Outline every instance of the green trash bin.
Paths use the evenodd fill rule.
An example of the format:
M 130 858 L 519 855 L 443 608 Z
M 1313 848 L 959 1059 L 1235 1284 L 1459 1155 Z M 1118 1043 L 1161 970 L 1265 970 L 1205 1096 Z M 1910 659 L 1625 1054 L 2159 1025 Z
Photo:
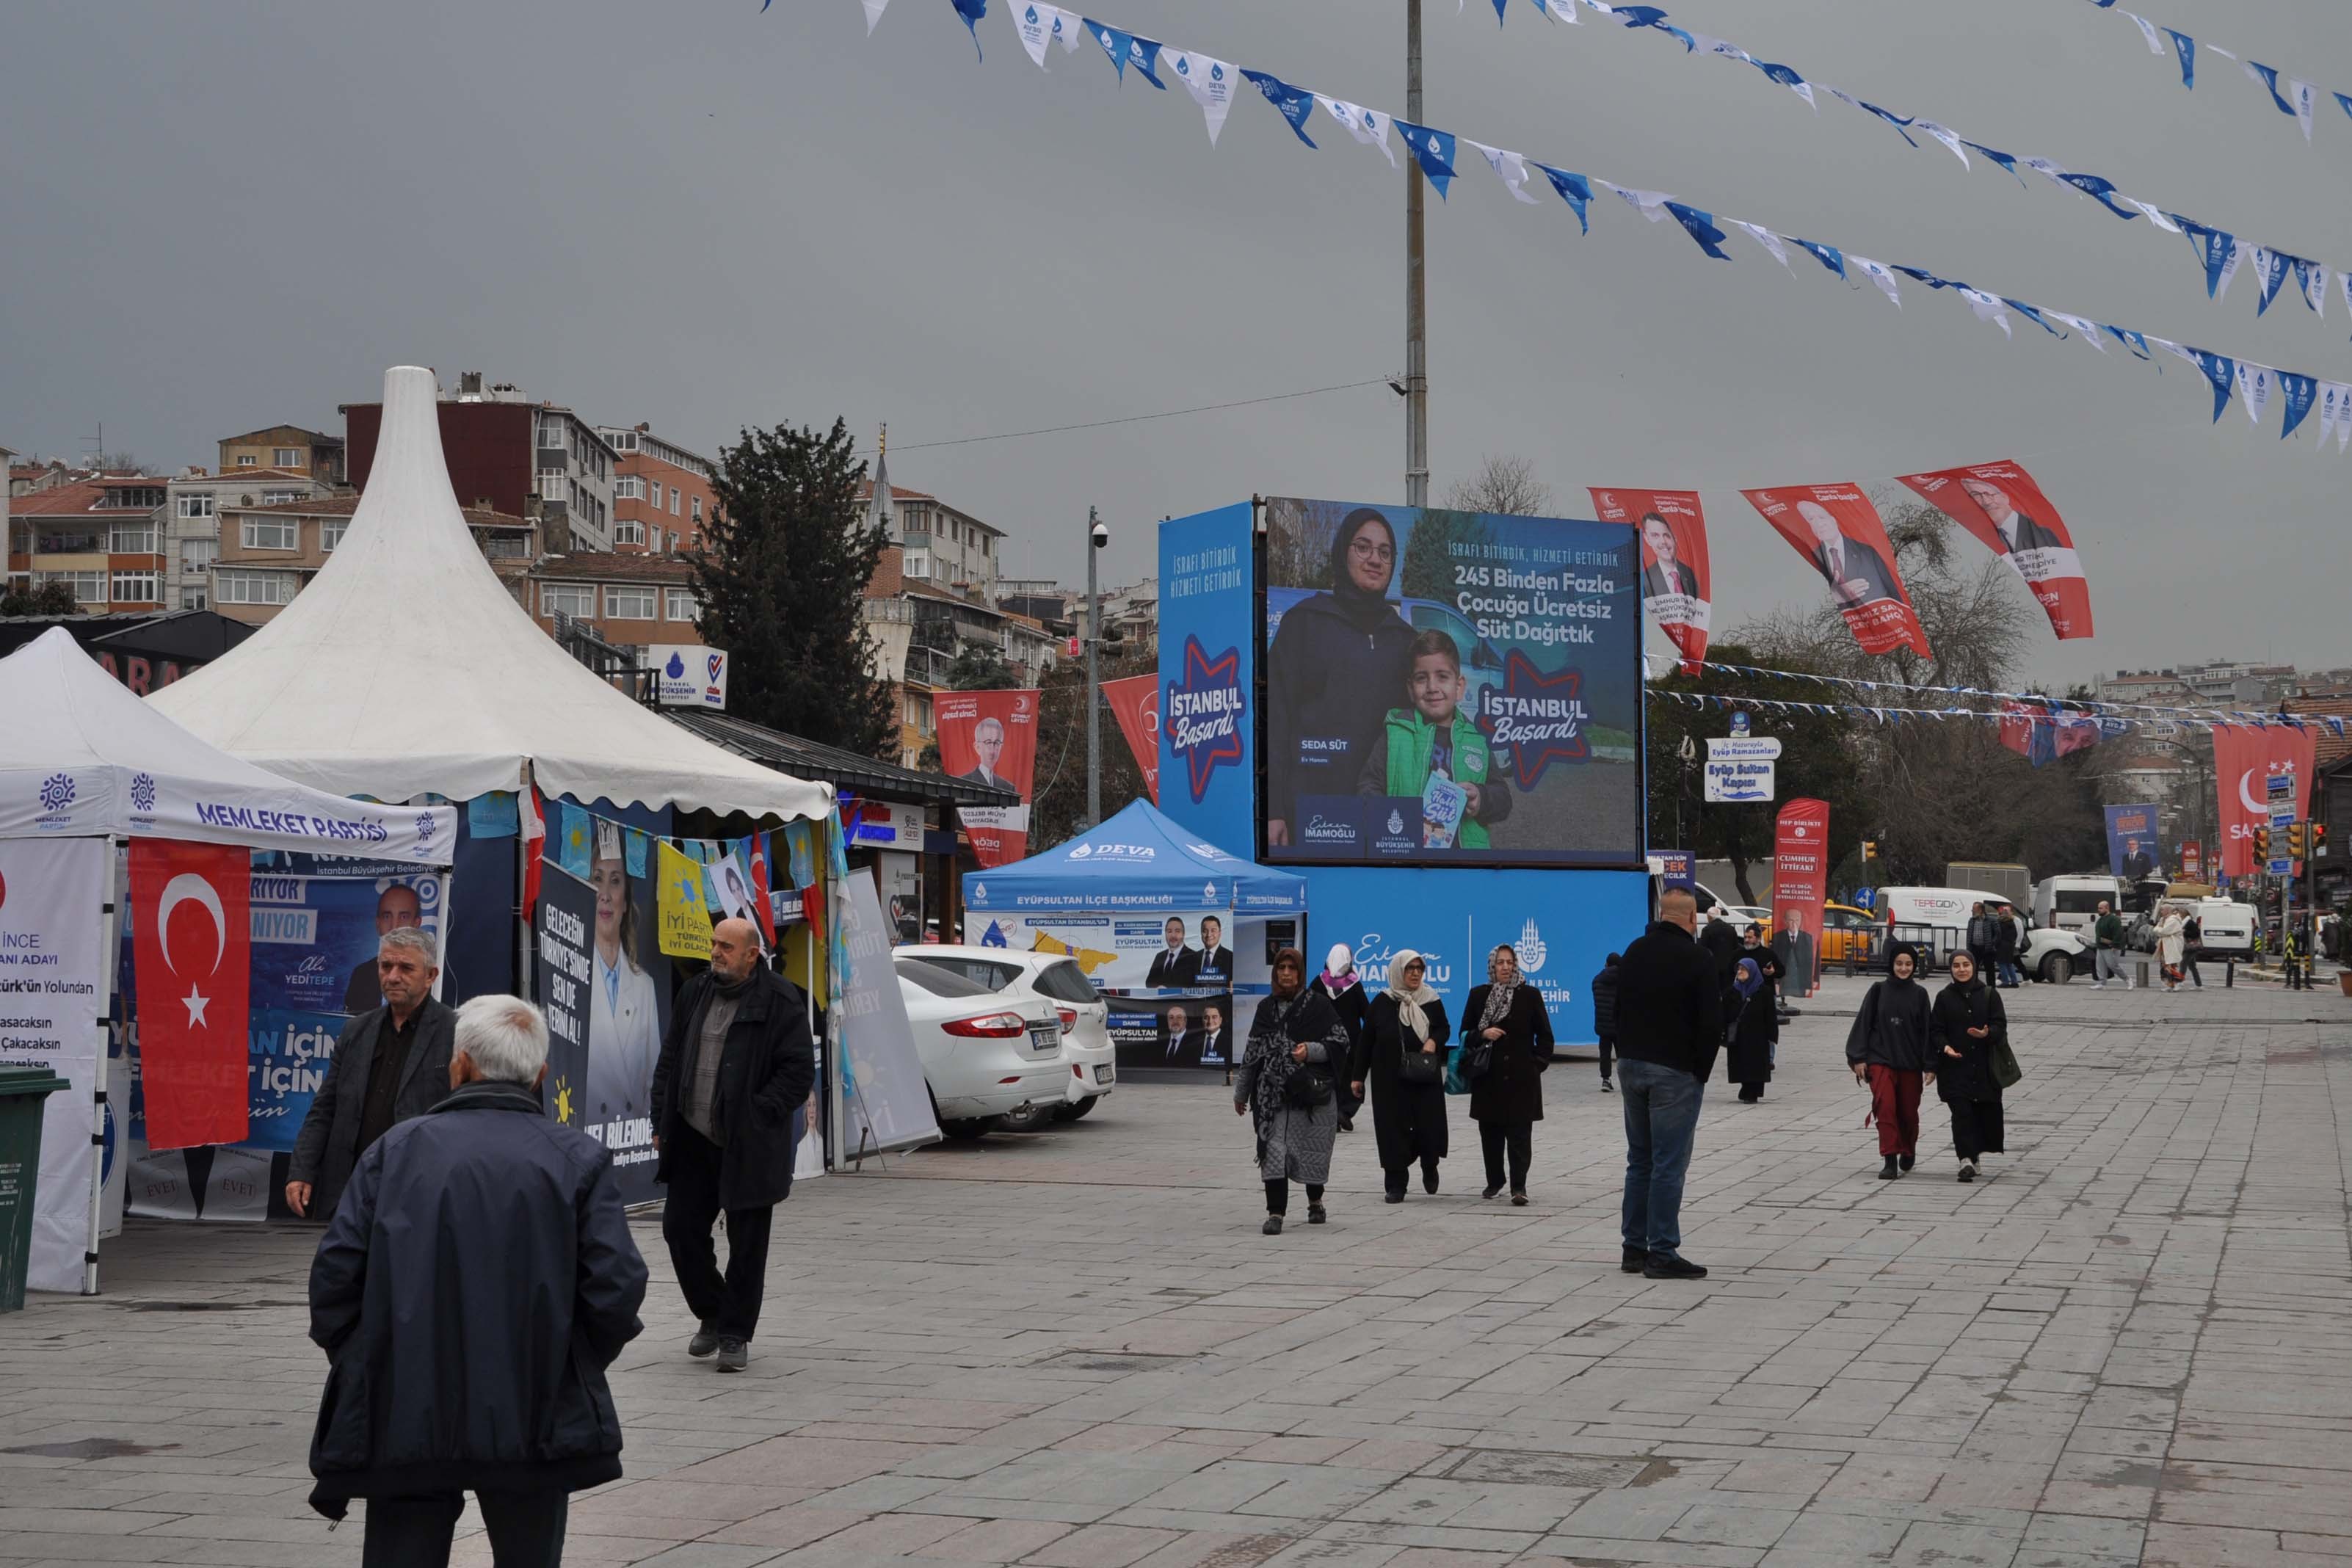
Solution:
M 44 1067 L 0 1068 L 0 1314 L 22 1310 L 26 1292 L 42 1137 L 44 1105 L 48 1093 L 70 1089 L 70 1083 Z

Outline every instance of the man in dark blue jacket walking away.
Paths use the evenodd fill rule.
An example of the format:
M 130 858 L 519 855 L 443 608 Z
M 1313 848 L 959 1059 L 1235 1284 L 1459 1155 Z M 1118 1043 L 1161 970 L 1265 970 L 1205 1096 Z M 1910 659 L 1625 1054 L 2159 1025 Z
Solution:
M 637 1332 L 647 1272 L 626 1225 L 608 1152 L 598 1142 L 548 1119 L 540 1103 L 549 1037 L 539 1009 L 513 996 L 482 996 L 457 1009 L 447 1099 L 378 1139 L 362 1156 L 315 1257 L 310 1276 L 311 1335 L 331 1362 L 310 1455 L 313 1508 L 340 1521 L 352 1498 L 367 1498 L 364 1564 L 446 1565 L 467 1489 L 476 1492 L 499 1568 L 550 1568 L 562 1561 L 569 1493 L 619 1478 L 622 1435 L 605 1370 Z
M 1706 1083 L 1722 1045 L 1724 972 L 1693 936 L 1696 917 L 1695 896 L 1685 889 L 1669 889 L 1659 900 L 1659 919 L 1625 950 L 1620 965 L 1615 1022 L 1628 1155 L 1622 1217 L 1622 1269 L 1655 1279 L 1697 1279 L 1707 1271 L 1680 1257 L 1679 1210 Z

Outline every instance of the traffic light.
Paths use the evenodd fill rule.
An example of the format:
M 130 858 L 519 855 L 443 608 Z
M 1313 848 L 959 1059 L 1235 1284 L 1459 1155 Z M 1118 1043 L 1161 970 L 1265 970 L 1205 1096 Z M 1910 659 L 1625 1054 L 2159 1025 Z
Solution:
M 2255 857 L 2258 860 L 2267 860 L 2271 854 L 2271 829 L 2264 826 L 2257 826 L 2253 831 Z
M 1876 846 L 1874 841 L 1865 840 L 1861 843 L 1861 857 L 1866 860 L 1874 857 L 1876 853 Z
M 2326 823 L 2315 821 L 2309 824 L 2309 845 L 2314 857 L 2325 857 L 2327 839 L 2327 828 Z
M 2287 853 L 2291 858 L 2300 859 L 2305 857 L 2306 847 L 2306 831 L 2305 823 L 2297 822 L 2289 826 L 2287 832 Z

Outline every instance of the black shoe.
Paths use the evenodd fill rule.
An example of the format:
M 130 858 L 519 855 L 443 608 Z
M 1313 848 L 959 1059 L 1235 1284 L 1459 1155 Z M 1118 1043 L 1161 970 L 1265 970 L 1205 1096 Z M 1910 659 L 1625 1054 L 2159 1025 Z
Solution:
M 1621 1248 L 1621 1273 L 1638 1274 L 1644 1271 L 1649 1255 L 1646 1248 L 1627 1246 Z
M 1880 1180 L 1895 1180 L 1900 1173 L 1896 1157 L 1891 1154 L 1885 1157 L 1884 1164 L 1878 1174 Z
M 719 1350 L 720 1343 L 719 1338 L 711 1321 L 704 1321 L 688 1342 L 688 1352 L 689 1356 L 698 1359 L 709 1357 Z
M 1284 1221 L 1284 1215 L 1269 1214 L 1262 1226 L 1262 1235 L 1276 1236 L 1281 1233 Z
M 1490 1200 L 1503 1190 L 1501 1183 L 1486 1185 L 1482 1194 L 1482 1199 Z
M 1401 1190 L 1390 1190 L 1385 1193 L 1384 1201 L 1389 1204 L 1395 1205 L 1402 1205 L 1405 1200 L 1405 1193 Z
M 1754 1103 L 1760 1102 L 1761 1094 L 1753 1094 L 1743 1091 L 1737 1097 L 1739 1101 L 1748 1103 Z
M 1327 1223 L 1327 1210 L 1323 1205 L 1309 1205 L 1307 1223 L 1311 1225 L 1322 1225 Z
M 722 1339 L 719 1342 L 715 1363 L 717 1371 L 723 1373 L 744 1371 L 748 1364 L 748 1347 L 745 1340 L 730 1337 Z
M 1604 1075 L 1601 1081 L 1601 1088 L 1604 1093 L 1614 1092 L 1612 1079 Z
M 1958 1181 L 1964 1183 L 1972 1183 L 1977 1179 L 1978 1168 L 1975 1161 L 1963 1161 L 1960 1165 L 1958 1175 Z
M 1907 1173 L 1916 1166 L 1916 1155 L 1911 1153 L 1904 1153 L 1899 1158 L 1899 1164 L 1902 1171 Z
M 1349 1116 L 1342 1116 L 1338 1121 L 1338 1131 L 1343 1132 L 1350 1132 L 1354 1131 L 1352 1117 Z
M 1511 1202 L 1514 1206 L 1528 1206 L 1529 1199 L 1526 1192 L 1514 1192 L 1511 1195 Z
M 1425 1194 L 1434 1194 L 1439 1191 L 1440 1182 L 1438 1169 L 1433 1164 L 1424 1164 L 1422 1173 L 1422 1181 Z
M 1707 1271 L 1704 1267 L 1690 1262 L 1674 1252 L 1654 1251 L 1647 1254 L 1643 1272 L 1645 1278 L 1697 1279 L 1706 1278 Z

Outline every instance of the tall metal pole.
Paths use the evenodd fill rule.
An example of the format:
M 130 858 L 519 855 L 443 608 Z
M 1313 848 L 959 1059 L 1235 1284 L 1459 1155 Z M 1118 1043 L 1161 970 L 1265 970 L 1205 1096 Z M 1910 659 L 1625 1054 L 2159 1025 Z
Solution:
M 1087 611 L 1086 627 L 1086 669 L 1087 804 L 1087 826 L 1090 827 L 1101 821 L 1099 720 L 1099 697 L 1097 655 L 1099 641 L 1099 600 L 1097 584 L 1097 509 L 1090 505 L 1084 547 L 1087 563 Z
M 1424 197 L 1423 178 L 1410 153 L 1405 162 L 1407 268 L 1405 395 L 1407 420 L 1406 502 L 1416 507 L 1428 505 L 1427 384 L 1425 357 Z M 1422 0 L 1407 0 L 1406 117 L 1416 124 L 1423 124 L 1422 69 Z

